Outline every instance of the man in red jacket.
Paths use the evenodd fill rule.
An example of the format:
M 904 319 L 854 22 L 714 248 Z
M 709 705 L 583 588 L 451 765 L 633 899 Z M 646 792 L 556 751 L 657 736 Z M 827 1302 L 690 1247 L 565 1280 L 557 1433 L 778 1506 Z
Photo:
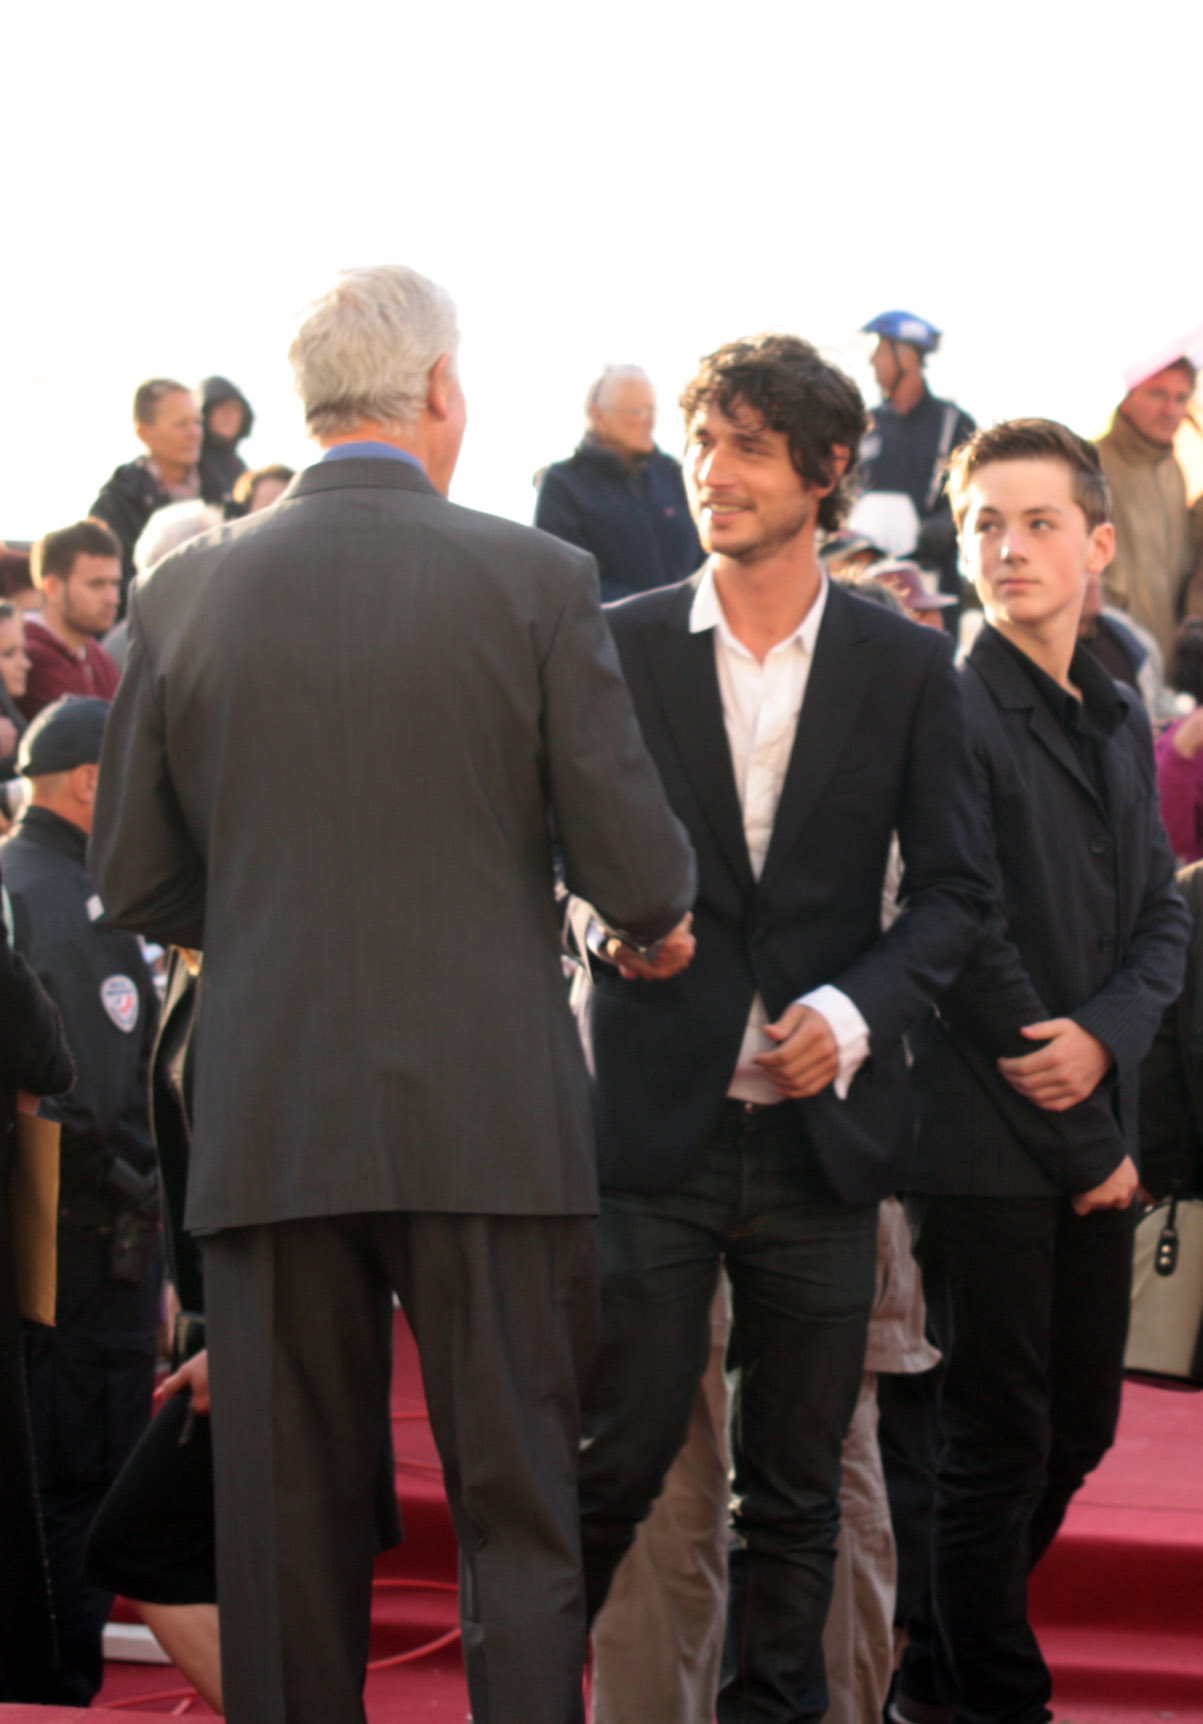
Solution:
M 33 550 L 33 579 L 42 594 L 42 610 L 26 619 L 26 649 L 31 662 L 26 691 L 18 704 L 30 720 L 51 702 L 67 694 L 112 700 L 121 677 L 117 667 L 99 640 L 117 621 L 121 587 L 121 546 L 115 535 L 102 521 L 90 518 L 46 535 Z

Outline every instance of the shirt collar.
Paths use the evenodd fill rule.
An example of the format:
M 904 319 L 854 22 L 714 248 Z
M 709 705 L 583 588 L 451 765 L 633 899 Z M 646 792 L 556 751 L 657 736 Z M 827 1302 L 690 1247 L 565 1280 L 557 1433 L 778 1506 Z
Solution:
M 1081 699 L 1050 676 L 1023 650 L 999 631 L 986 624 L 1001 646 L 1022 669 L 1061 723 L 1071 729 L 1080 729 L 1084 715 L 1106 736 L 1111 736 L 1126 717 L 1131 704 L 1125 692 L 1080 643 L 1076 646 L 1070 668 L 1070 678 L 1081 693 Z
M 707 561 L 690 610 L 689 627 L 691 634 L 715 628 L 723 644 L 747 656 L 753 656 L 732 632 L 724 614 L 715 581 L 713 562 Z M 770 650 L 775 653 L 794 643 L 800 645 L 808 657 L 812 657 L 828 596 L 829 578 L 821 569 L 820 588 L 814 602 L 796 629 Z
M 370 440 L 363 440 L 335 445 L 325 450 L 321 458 L 322 463 L 334 460 L 354 458 L 393 459 L 409 463 L 424 472 L 423 464 L 416 456 L 391 444 Z

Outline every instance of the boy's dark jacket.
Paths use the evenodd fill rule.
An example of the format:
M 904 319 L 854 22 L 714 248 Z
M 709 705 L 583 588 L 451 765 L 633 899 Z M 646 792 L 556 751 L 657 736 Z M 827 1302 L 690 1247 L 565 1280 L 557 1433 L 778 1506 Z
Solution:
M 1096 712 L 1109 709 L 1115 726 L 1102 748 L 1106 807 L 1093 789 L 1069 738 L 1013 649 L 987 624 L 965 662 L 963 678 L 976 774 L 1001 907 L 932 1019 L 913 1038 L 921 1130 L 909 1188 L 917 1192 L 1008 1196 L 1087 1192 L 1103 1182 L 1127 1154 L 1137 1158 L 1138 1069 L 1166 1008 L 1181 987 L 1189 917 L 1174 884 L 1174 863 L 1160 819 L 1149 725 L 1140 704 L 1080 647 L 1073 657 L 1070 678 Z M 1091 1097 L 1062 1113 L 1043 1109 L 1021 1097 L 997 1070 L 996 1059 L 1032 1052 L 1038 1044 L 1019 1036 L 1020 1025 L 1070 1016 L 1109 1048 L 1115 1064 Z

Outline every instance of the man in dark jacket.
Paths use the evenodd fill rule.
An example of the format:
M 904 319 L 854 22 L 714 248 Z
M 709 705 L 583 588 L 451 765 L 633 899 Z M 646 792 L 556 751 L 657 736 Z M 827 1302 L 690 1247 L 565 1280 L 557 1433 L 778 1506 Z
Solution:
M 36 1096 L 58 1094 L 69 1088 L 75 1076 L 57 1010 L 26 962 L 11 949 L 6 920 L 0 915 L 0 1480 L 0 1700 L 50 1705 L 64 1698 L 56 1685 L 53 1623 L 37 1500 L 22 1352 L 22 1326 L 13 1248 L 15 1218 L 11 1202 L 18 1104 L 31 1109 Z
M 726 1656 L 716 1711 L 721 1723 L 803 1724 L 828 1710 L 821 1640 L 834 1570 L 841 1446 L 860 1388 L 876 1261 L 877 1202 L 902 1184 L 912 1131 L 903 1034 L 954 976 L 989 907 L 958 682 L 946 640 L 829 582 L 817 558 L 816 533 L 839 528 L 864 413 L 857 389 L 806 342 L 777 334 L 730 344 L 708 357 L 685 395 L 691 489 L 710 557 L 697 579 L 614 606 L 609 618 L 643 733 L 670 801 L 698 852 L 697 963 L 657 992 L 620 953 L 617 973 L 600 957 L 579 997 L 579 1019 L 594 1083 L 602 1199 L 602 1337 L 586 1400 L 580 1488 L 587 1583 L 594 1610 L 681 1445 L 710 1347 L 710 1312 L 721 1259 L 732 1282 L 731 1359 L 739 1383 L 733 1431 L 734 1509 Z M 882 933 L 882 887 L 895 831 L 903 854 L 902 914 Z
M 222 502 L 224 493 L 204 481 L 199 464 L 204 426 L 195 394 L 185 385 L 171 379 L 155 378 L 141 384 L 135 392 L 133 410 L 135 431 L 148 453 L 115 469 L 88 512 L 108 524 L 121 542 L 123 561 L 123 592 L 134 575 L 133 549 L 153 511 L 169 503 L 203 497 L 206 502 Z
M 608 366 L 586 397 L 587 434 L 570 459 L 551 465 L 542 476 L 535 514 L 535 525 L 594 554 L 599 564 L 603 600 L 611 601 L 663 586 L 692 573 L 702 560 L 702 551 L 688 506 L 679 464 L 654 445 L 655 395 L 645 372 L 634 366 Z
M 101 1638 L 112 1596 L 83 1582 L 82 1555 L 86 1532 L 105 1492 L 150 1418 L 162 1263 L 157 1243 L 157 1187 L 148 1117 L 148 1068 L 157 1015 L 155 992 L 136 937 L 109 925 L 85 867 L 107 703 L 68 697 L 44 710 L 21 739 L 20 770 L 32 780 L 32 802 L 0 850 L 14 923 L 14 942 L 59 1009 L 77 1072 L 74 1088 L 41 1108 L 62 1126 L 56 1328 L 31 1327 L 26 1341 L 26 1363 L 39 1491 L 57 1623 L 60 1700 L 86 1707 L 100 1687 L 103 1672 Z
M 958 1721 L 1041 1724 L 1049 1718 L 1050 1677 L 1027 1617 L 1027 1575 L 1052 1541 L 1074 1493 L 1111 1444 L 1118 1416 L 1129 1293 L 1139 1065 L 1181 980 L 1188 923 L 1158 811 L 1149 726 L 1142 708 L 1077 642 L 1086 581 L 1105 567 L 1115 546 L 1106 484 L 1096 450 L 1059 424 L 1029 419 L 978 433 L 953 459 L 950 488 L 964 553 L 988 618 L 963 671 L 979 798 L 995 863 L 999 910 L 914 1046 L 921 1129 L 910 1179 L 930 1321 L 944 1357 L 933 1545 L 934 1692 L 911 1644 L 896 1706 L 900 1718 L 923 1717 L 936 1700 Z

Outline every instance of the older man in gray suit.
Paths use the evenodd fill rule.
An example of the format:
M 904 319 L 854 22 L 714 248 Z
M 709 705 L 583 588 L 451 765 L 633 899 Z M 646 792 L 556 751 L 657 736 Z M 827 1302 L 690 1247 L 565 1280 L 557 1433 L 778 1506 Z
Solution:
M 389 1372 L 390 1290 L 397 1289 L 415 1333 L 461 1549 L 464 1646 L 476 1724 L 571 1724 L 580 1718 L 585 1627 L 575 1495 L 579 1388 L 593 1338 L 596 1186 L 586 1076 L 561 982 L 551 852 L 558 841 L 568 882 L 643 956 L 639 974 L 668 975 L 689 960 L 694 862 L 646 755 L 599 604 L 593 559 L 543 534 L 453 506 L 445 499 L 465 425 L 454 308 L 442 289 L 405 269 L 354 271 L 312 310 L 291 351 L 310 430 L 326 451 L 271 510 L 205 536 L 166 560 L 131 598 L 128 666 L 109 726 L 92 860 L 109 916 L 159 939 L 205 948 L 188 1225 L 203 1236 L 213 1387 L 225 1697 L 232 1724 L 351 1724 L 362 1719 L 375 1530 L 373 1491 Z

